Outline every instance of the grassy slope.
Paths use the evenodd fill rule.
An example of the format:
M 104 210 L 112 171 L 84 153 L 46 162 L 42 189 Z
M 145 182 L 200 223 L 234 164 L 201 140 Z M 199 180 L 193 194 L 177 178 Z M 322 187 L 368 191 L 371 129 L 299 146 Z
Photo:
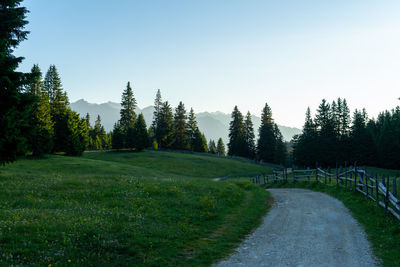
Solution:
M 33 265 L 89 265 L 97 266 L 112 265 L 145 265 L 149 266 L 170 265 L 209 265 L 229 253 L 235 244 L 260 222 L 261 217 L 267 210 L 268 193 L 246 181 L 218 182 L 193 177 L 211 177 L 227 175 L 230 169 L 236 173 L 260 171 L 260 166 L 239 161 L 184 154 L 163 152 L 121 153 L 86 153 L 82 158 L 53 156 L 40 160 L 30 160 L 24 159 L 0 169 L 0 265 L 20 264 Z M 191 180 L 182 178 L 191 174 Z
M 364 228 L 367 234 L 368 238 L 372 245 L 374 253 L 382 262 L 382 266 L 400 266 L 400 224 L 394 217 L 385 215 L 385 211 L 375 203 L 362 195 L 341 187 L 329 186 L 315 182 L 311 183 L 301 182 L 284 182 L 280 183 L 272 183 L 267 186 L 270 187 L 292 187 L 305 188 L 326 193 L 342 201 L 345 206 L 350 210 L 353 215 Z
M 121 152 L 107 151 L 109 152 L 88 152 L 84 154 L 84 158 L 116 162 L 126 164 L 132 166 L 140 167 L 152 170 L 160 170 L 164 175 L 168 175 L 174 177 L 188 177 L 211 178 L 222 177 L 231 174 L 242 174 L 266 172 L 271 172 L 272 168 L 267 166 L 259 165 L 254 164 L 238 160 L 234 160 L 227 158 L 195 154 L 180 153 L 176 153 L 160 151 L 150 151 L 152 150 L 139 153 Z

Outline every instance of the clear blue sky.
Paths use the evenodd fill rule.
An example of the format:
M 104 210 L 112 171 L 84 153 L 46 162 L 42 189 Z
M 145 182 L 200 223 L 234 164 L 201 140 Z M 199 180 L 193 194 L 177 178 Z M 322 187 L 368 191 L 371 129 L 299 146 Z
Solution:
M 192 107 L 197 111 L 216 111 L 231 112 L 235 104 L 244 114 L 248 110 L 258 116 L 266 101 L 271 106 L 275 120 L 280 124 L 300 127 L 303 123 L 306 106 L 316 109 L 322 98 L 326 98 L 330 101 L 338 97 L 345 97 L 352 109 L 366 107 L 372 117 L 380 111 L 392 108 L 399 104 L 400 88 L 400 1 L 387 1 L 351 0 L 326 1 L 322 0 L 308 1 L 289 0 L 285 1 L 207 1 L 146 1 L 82 1 L 27 0 L 22 3 L 30 10 L 27 29 L 31 31 L 27 41 L 23 42 L 16 53 L 25 57 L 21 70 L 27 71 L 37 62 L 44 73 L 51 63 L 58 67 L 64 87 L 72 102 L 82 98 L 92 102 L 119 101 L 127 81 L 131 81 L 140 108 L 153 104 L 157 87 L 161 89 L 163 98 L 175 106 L 181 99 L 188 108 Z

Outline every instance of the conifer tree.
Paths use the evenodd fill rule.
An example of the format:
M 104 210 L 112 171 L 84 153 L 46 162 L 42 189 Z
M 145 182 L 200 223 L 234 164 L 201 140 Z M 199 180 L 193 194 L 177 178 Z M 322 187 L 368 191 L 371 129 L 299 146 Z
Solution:
M 29 93 L 22 92 L 23 87 L 29 84 L 29 75 L 21 72 L 17 72 L 18 65 L 22 62 L 23 57 L 17 57 L 12 54 L 14 49 L 18 46 L 20 42 L 26 39 L 28 32 L 23 30 L 25 26 L 28 22 L 25 20 L 27 11 L 25 7 L 20 6 L 21 0 L 11 0 L 0 2 L 0 66 L 0 164 L 4 164 L 15 160 L 18 154 L 24 154 L 27 150 L 27 134 L 30 130 L 29 123 L 30 114 L 35 98 Z
M 274 158 L 273 162 L 277 164 L 283 164 L 285 163 L 286 155 L 286 146 L 283 140 L 283 137 L 277 125 L 278 124 L 274 124 L 274 128 L 275 144 Z
M 31 71 L 32 76 L 32 80 L 28 88 L 29 92 L 37 97 L 38 101 L 34 104 L 33 109 L 31 115 L 31 121 L 32 133 L 30 136 L 29 141 L 32 152 L 33 155 L 39 157 L 46 153 L 50 153 L 53 147 L 53 138 L 54 132 L 52 119 L 51 121 L 50 106 L 48 96 L 43 90 L 42 74 L 38 65 L 34 65 Z
M 246 153 L 245 151 L 246 157 L 253 159 L 255 156 L 256 151 L 255 144 L 255 137 L 253 125 L 250 112 L 247 112 L 246 117 L 244 123 L 244 138 L 246 146 Z
M 67 116 L 69 101 L 67 96 L 65 92 L 63 91 L 60 77 L 56 68 L 54 65 L 50 65 L 50 66 L 45 76 L 44 83 L 44 91 L 48 94 L 50 103 L 50 109 L 52 120 L 54 123 L 54 144 L 53 151 L 65 151 L 67 148 L 67 144 L 66 142 L 68 134 L 67 133 L 68 130 L 67 125 Z
M 88 112 L 85 117 L 85 120 L 88 131 L 89 133 L 91 131 L 90 116 L 90 115 Z
M 162 105 L 158 115 L 159 117 L 158 126 L 157 126 L 155 134 L 159 139 L 157 142 L 159 148 L 171 148 L 174 140 L 173 139 L 174 132 L 173 117 L 172 110 L 168 102 L 169 101 L 165 101 Z
M 257 143 L 257 155 L 259 159 L 265 162 L 275 162 L 276 141 L 275 138 L 275 124 L 272 117 L 272 112 L 270 108 L 267 103 L 266 103 L 263 109 L 261 119 L 261 124 L 259 130 L 259 137 Z
M 218 139 L 217 148 L 217 154 L 220 155 L 225 156 L 226 152 L 225 151 L 225 144 L 223 142 L 222 138 L 220 138 Z
M 119 122 L 118 122 L 114 124 L 114 126 L 112 134 L 112 148 L 118 150 L 124 148 L 124 141 L 125 137 L 124 132 Z
M 315 144 L 317 136 L 316 127 L 313 121 L 311 114 L 310 108 L 308 106 L 306 113 L 306 117 L 305 122 L 303 128 L 302 134 L 298 136 L 295 140 L 295 146 L 293 150 L 294 162 L 302 166 L 307 166 L 309 167 L 314 165 L 316 160 L 314 153 L 316 148 L 316 144 Z
M 184 105 L 181 101 L 178 106 L 175 110 L 174 121 L 174 141 L 173 148 L 181 150 L 187 150 L 189 147 L 189 138 L 187 130 L 187 126 L 186 119 L 187 119 L 186 112 Z
M 194 134 L 194 138 L 193 142 L 192 151 L 197 152 L 203 152 L 207 153 L 208 152 L 208 148 L 206 139 L 204 135 L 204 133 L 203 135 L 197 127 L 196 130 Z
M 130 85 L 130 81 L 129 83 L 128 81 L 127 86 L 122 95 L 121 105 L 120 116 L 120 124 L 122 128 L 125 133 L 127 132 L 129 128 L 132 128 L 135 122 L 136 118 L 136 116 L 135 109 L 137 105 L 136 103 L 136 99 L 134 98 L 133 91 Z
M 142 113 L 140 113 L 135 123 L 134 128 L 135 142 L 134 146 L 136 150 L 137 151 L 141 151 L 146 148 L 149 147 L 149 137 L 146 124 L 144 117 Z
M 214 141 L 210 139 L 208 146 L 208 152 L 212 154 L 217 154 L 217 150 L 216 145 Z
M 81 119 L 77 113 L 68 108 L 66 116 L 67 122 L 66 147 L 65 151 L 67 155 L 74 156 L 81 156 L 88 144 L 88 139 L 89 135 L 88 133 L 85 119 Z
M 155 101 L 154 104 L 153 121 L 151 126 L 152 128 L 152 134 L 153 132 L 152 139 L 154 139 L 158 144 L 160 141 L 160 136 L 157 135 L 157 128 L 159 127 L 160 115 L 161 108 L 163 103 L 162 100 L 160 89 L 158 89 L 156 95 Z
M 187 125 L 187 133 L 189 140 L 189 145 L 191 150 L 193 151 L 193 148 L 195 140 L 195 136 L 196 132 L 198 129 L 197 123 L 195 115 L 193 108 L 191 108 L 189 113 Z
M 241 156 L 246 156 L 246 151 L 245 132 L 243 120 L 243 116 L 236 106 L 235 106 L 231 116 L 232 119 L 230 123 L 229 133 L 228 154 L 228 155 Z

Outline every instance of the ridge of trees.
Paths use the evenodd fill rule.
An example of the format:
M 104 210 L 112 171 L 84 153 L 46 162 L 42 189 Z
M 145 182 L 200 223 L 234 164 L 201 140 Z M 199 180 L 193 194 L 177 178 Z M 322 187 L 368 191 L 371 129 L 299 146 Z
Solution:
M 257 146 L 255 140 L 255 136 L 250 112 L 247 112 L 245 119 L 236 105 L 231 115 L 232 119 L 230 123 L 228 150 L 228 155 L 245 157 L 271 163 L 281 164 L 285 163 L 286 155 L 286 147 L 281 133 L 277 125 L 272 118 L 272 111 L 266 102 L 262 112 L 261 123 L 258 133 Z
M 346 99 L 339 98 L 330 104 L 324 99 L 322 101 L 317 110 L 314 118 L 312 118 L 310 108 L 307 108 L 305 122 L 303 128 L 302 134 L 294 137 L 292 141 L 293 147 L 293 160 L 295 164 L 306 166 L 313 166 L 317 163 L 321 166 L 327 166 L 344 165 L 345 163 L 352 164 L 356 161 L 358 165 L 367 165 L 388 168 L 400 168 L 400 161 L 398 156 L 400 153 L 400 107 L 387 111 L 381 112 L 376 119 L 369 118 L 365 109 L 359 110 L 355 110 L 351 118 L 350 111 L 347 105 Z

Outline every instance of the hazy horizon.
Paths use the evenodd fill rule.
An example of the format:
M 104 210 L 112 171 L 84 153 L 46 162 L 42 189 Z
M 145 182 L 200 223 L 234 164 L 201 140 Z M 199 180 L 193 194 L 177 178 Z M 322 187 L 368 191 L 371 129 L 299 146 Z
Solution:
M 249 111 L 258 117 L 266 101 L 271 106 L 275 121 L 279 124 L 300 128 L 303 124 L 307 105 L 314 112 L 324 97 L 330 102 L 338 97 L 346 98 L 352 111 L 365 107 L 372 118 L 381 111 L 393 108 L 399 104 L 400 70 L 400 16 L 400 1 L 338 1 L 332 2 L 310 1 L 287 1 L 278 3 L 271 1 L 203 1 L 199 2 L 175 1 L 115 1 L 72 1 L 64 2 L 45 0 L 40 1 L 26 0 L 21 3 L 29 9 L 27 30 L 32 31 L 14 54 L 26 57 L 19 69 L 28 72 L 33 64 L 39 64 L 44 74 L 51 63 L 58 68 L 63 84 L 71 102 L 83 99 L 94 103 L 119 102 L 127 81 L 131 82 L 139 106 L 145 107 L 153 104 L 157 88 L 161 89 L 163 98 L 175 106 L 182 100 L 187 107 L 193 107 L 196 112 L 215 111 L 230 113 L 236 104 L 243 113 Z

